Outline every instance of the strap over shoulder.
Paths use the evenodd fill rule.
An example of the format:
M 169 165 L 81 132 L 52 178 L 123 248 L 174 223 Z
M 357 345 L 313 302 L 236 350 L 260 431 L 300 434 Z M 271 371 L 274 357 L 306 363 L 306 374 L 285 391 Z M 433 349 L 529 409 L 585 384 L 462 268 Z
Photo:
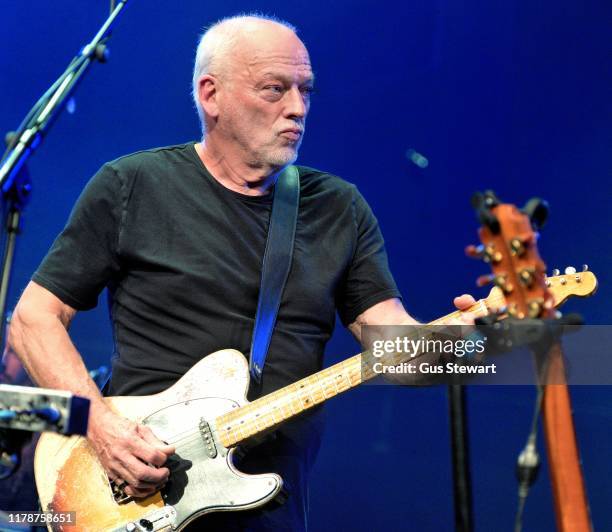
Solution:
M 283 292 L 291 267 L 299 202 L 299 193 L 300 189 L 299 172 L 295 166 L 291 165 L 286 168 L 278 177 L 275 187 L 271 214 L 262 267 L 261 282 L 252 340 L 250 358 L 250 374 L 256 383 L 260 383 Z

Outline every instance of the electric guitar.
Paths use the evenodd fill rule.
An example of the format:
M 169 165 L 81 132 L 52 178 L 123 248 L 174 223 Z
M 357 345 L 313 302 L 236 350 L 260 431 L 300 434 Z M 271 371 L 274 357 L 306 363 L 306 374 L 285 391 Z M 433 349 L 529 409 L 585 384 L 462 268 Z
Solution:
M 76 524 L 48 522 L 49 531 L 160 531 L 181 530 L 189 523 L 209 512 L 245 510 L 261 506 L 275 498 L 282 488 L 282 478 L 276 474 L 246 475 L 233 466 L 232 456 L 239 444 L 375 376 L 371 368 L 364 364 L 359 354 L 249 403 L 246 398 L 249 382 L 248 363 L 239 351 L 227 349 L 206 356 L 169 389 L 153 396 L 113 397 L 106 399 L 110 407 L 121 416 L 149 426 L 157 437 L 177 447 L 173 458 L 180 463 L 161 492 L 144 499 L 132 499 L 109 479 L 86 438 L 44 433 L 40 439 L 35 456 L 35 474 L 42 510 L 56 512 L 75 512 Z M 547 278 L 556 306 L 572 295 L 584 297 L 594 292 L 598 281 L 592 272 L 584 272 Z M 468 311 L 480 317 L 507 305 L 502 290 L 494 287 L 487 298 L 478 301 Z M 442 325 L 457 318 L 462 311 L 456 311 L 433 322 Z

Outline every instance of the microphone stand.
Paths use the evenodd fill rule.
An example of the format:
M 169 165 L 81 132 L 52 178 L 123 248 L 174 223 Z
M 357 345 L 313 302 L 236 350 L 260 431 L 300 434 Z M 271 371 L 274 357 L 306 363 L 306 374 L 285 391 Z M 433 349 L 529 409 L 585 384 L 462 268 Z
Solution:
M 34 152 L 69 99 L 90 65 L 96 60 L 103 64 L 109 58 L 109 51 L 106 44 L 111 34 L 111 27 L 128 0 L 120 0 L 115 7 L 111 2 L 111 13 L 91 42 L 84 46 L 62 74 L 42 96 L 28 113 L 17 130 L 8 134 L 6 138 L 8 146 L 0 162 L 0 188 L 7 216 L 6 221 L 6 239 L 2 262 L 2 274 L 0 280 L 0 323 L 4 323 L 9 282 L 12 269 L 17 235 L 20 233 L 21 215 L 31 195 L 32 187 L 26 164 L 27 160 Z M 0 345 L 4 345 L 4 330 L 3 326 L 0 330 Z

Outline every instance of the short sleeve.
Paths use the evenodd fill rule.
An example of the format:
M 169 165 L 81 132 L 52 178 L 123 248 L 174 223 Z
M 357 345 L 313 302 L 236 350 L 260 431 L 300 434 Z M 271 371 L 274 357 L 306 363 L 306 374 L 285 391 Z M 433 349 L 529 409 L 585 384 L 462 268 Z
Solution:
M 78 310 L 87 310 L 96 306 L 99 295 L 115 273 L 119 270 L 118 246 L 122 208 L 121 180 L 115 170 L 106 164 L 88 183 L 74 206 L 66 226 L 57 238 L 39 267 L 33 275 L 32 280 L 50 291 L 65 303 Z
M 372 306 L 390 298 L 402 298 L 389 268 L 384 242 L 378 223 L 370 207 L 357 189 L 353 187 L 353 199 L 352 204 L 355 236 L 356 242 L 353 257 L 337 297 L 338 311 L 343 324 L 347 326 L 355 321 L 358 316 Z

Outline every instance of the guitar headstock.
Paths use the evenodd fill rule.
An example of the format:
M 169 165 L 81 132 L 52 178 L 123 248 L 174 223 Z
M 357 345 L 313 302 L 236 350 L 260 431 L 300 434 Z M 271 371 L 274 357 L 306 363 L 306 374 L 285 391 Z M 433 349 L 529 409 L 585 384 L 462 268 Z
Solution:
M 546 317 L 551 314 L 555 301 L 547 286 L 545 273 L 546 268 L 538 252 L 536 230 L 544 223 L 547 213 L 547 204 L 541 200 L 530 200 L 524 209 L 520 210 L 514 205 L 501 203 L 492 191 L 475 195 L 473 201 L 483 226 L 479 229 L 480 246 L 469 246 L 465 251 L 472 257 L 481 258 L 490 264 L 493 274 L 482 276 L 477 280 L 480 287 L 491 282 L 500 289 L 506 302 L 505 313 L 518 319 Z
M 592 295 L 597 289 L 598 282 L 594 272 L 588 271 L 585 264 L 583 271 L 577 271 L 571 267 L 566 268 L 565 274 L 547 277 L 545 282 L 548 289 L 552 294 L 554 299 L 554 306 L 557 307 L 564 303 L 570 296 L 585 297 Z
M 584 270 L 583 271 L 551 276 L 546 278 L 545 283 L 553 298 L 554 303 L 554 307 L 558 307 L 564 303 L 568 298 L 573 296 L 580 297 L 587 297 L 595 293 L 598 283 L 597 279 L 594 273 L 590 271 Z M 486 307 L 492 310 L 501 309 L 507 307 L 507 302 L 503 292 L 500 288 L 494 287 L 485 299 Z

